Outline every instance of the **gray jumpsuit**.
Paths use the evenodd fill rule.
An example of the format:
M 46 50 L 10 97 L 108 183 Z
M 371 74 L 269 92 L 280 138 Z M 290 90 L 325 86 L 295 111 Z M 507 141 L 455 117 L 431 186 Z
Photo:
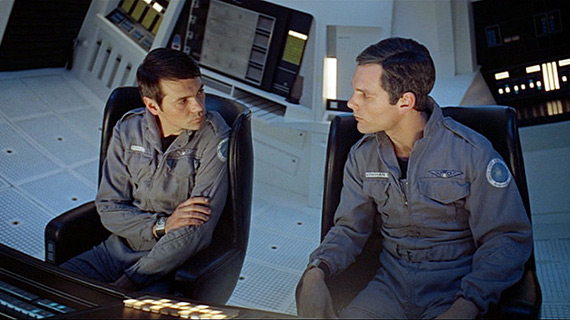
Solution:
M 432 318 L 447 310 L 456 298 L 462 297 L 475 303 L 482 313 L 488 310 L 490 302 L 497 302 L 502 291 L 521 279 L 524 264 L 530 256 L 532 245 L 531 226 L 516 185 L 501 157 L 483 136 L 449 118 L 444 118 L 439 107 L 434 102 L 433 111 L 424 130 L 424 136 L 414 144 L 408 164 L 407 179 L 402 179 L 397 159 L 391 142 L 384 132 L 364 136 L 351 150 L 345 168 L 341 200 L 335 216 L 335 226 L 330 230 L 321 244 L 311 255 L 310 259 L 321 258 L 329 267 L 332 275 L 347 268 L 361 251 L 372 230 L 374 218 L 378 223 L 383 239 L 383 249 L 379 258 L 382 264 L 375 277 L 340 315 L 344 317 Z
M 186 260 L 209 245 L 213 232 L 224 206 L 228 187 L 227 164 L 227 143 L 230 130 L 221 116 L 215 112 L 207 112 L 205 126 L 196 131 L 185 130 L 173 141 L 166 151 L 162 151 L 160 131 L 155 117 L 147 109 L 138 109 L 125 115 L 115 126 L 103 167 L 102 178 L 96 198 L 96 205 L 103 224 L 113 234 L 99 245 L 63 264 L 62 267 L 67 268 L 105 282 L 113 282 L 124 273 L 140 288 L 151 288 L 154 283 L 173 272 Z M 171 231 L 157 241 L 152 234 L 152 227 L 159 216 L 169 216 L 182 201 L 194 196 L 205 196 L 210 198 L 211 215 L 209 221 L 200 226 L 189 226 Z M 165 291 L 164 286 L 158 285 L 156 290 Z

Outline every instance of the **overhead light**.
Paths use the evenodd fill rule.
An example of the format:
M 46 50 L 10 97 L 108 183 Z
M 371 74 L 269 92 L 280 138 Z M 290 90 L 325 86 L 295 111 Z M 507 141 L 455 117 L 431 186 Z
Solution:
M 152 8 L 158 12 L 162 12 L 163 8 L 164 10 L 163 6 L 159 5 L 161 4 L 155 3 L 154 3 L 152 7 L 154 7 Z
M 337 100 L 337 57 L 325 57 L 325 67 L 324 74 L 326 87 L 325 88 L 325 95 L 326 99 Z
M 542 71 L 543 79 L 545 87 L 545 91 L 549 91 L 556 90 L 560 89 L 560 86 L 558 77 L 557 66 L 555 62 L 551 62 L 547 63 L 543 63 L 542 66 Z
M 533 65 L 535 66 L 530 66 L 526 68 L 526 72 L 529 73 L 537 72 L 540 71 L 540 65 Z
M 288 35 L 292 36 L 299 39 L 304 40 L 306 41 L 308 38 L 308 36 L 304 34 L 291 30 L 289 30 L 288 33 Z
M 509 78 L 509 72 L 507 71 L 503 71 L 505 72 L 496 73 L 495 75 L 495 79 L 498 80 L 505 79 Z
M 558 65 L 561 67 L 568 65 L 570 65 L 570 58 L 568 59 L 566 59 L 558 61 Z

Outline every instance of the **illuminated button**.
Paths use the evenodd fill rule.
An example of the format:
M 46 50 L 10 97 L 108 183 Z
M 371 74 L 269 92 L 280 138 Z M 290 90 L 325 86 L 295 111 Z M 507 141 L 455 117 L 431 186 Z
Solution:
M 505 88 L 505 92 L 508 93 L 512 92 L 511 91 L 509 86 L 506 86 Z
M 542 82 L 541 81 L 537 81 L 536 84 L 538 89 L 540 90 L 542 86 Z
M 567 76 L 562 76 L 562 81 L 565 82 L 568 80 Z
M 534 83 L 535 82 L 530 81 L 529 86 L 532 90 L 535 86 Z
M 499 88 L 498 91 L 498 93 L 502 95 L 504 92 L 503 88 Z
M 520 86 L 521 90 L 525 90 L 526 89 L 526 85 L 525 84 L 521 84 L 521 88 Z
M 516 85 L 513 87 L 514 91 L 518 93 L 519 89 L 519 87 L 520 86 Z
M 135 303 L 139 301 L 135 299 L 127 299 L 123 301 L 125 307 L 132 308 L 134 304 Z

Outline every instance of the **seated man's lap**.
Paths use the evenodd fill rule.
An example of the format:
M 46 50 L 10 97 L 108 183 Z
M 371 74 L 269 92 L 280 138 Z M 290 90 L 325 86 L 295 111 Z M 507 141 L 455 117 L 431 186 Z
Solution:
M 460 289 L 461 278 L 470 270 L 469 261 L 446 263 L 423 262 L 415 263 L 400 260 L 383 251 L 381 258 L 383 265 L 374 278 L 340 314 L 340 318 L 423 318 L 428 319 L 433 318 L 447 310 L 456 298 L 456 294 Z
M 129 247 L 116 235 L 112 235 L 101 243 L 89 250 L 84 252 L 60 265 L 60 267 L 91 278 L 108 283 L 113 282 L 123 275 L 124 271 L 138 261 L 142 257 L 149 253 L 147 252 L 140 252 L 134 251 Z

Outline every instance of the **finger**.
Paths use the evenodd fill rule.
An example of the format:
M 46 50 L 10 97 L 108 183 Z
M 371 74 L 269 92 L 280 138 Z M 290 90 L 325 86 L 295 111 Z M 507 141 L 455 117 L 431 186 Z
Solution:
M 200 226 L 204 224 L 205 222 L 205 221 L 198 219 L 187 219 L 187 225 L 190 226 Z
M 193 205 L 191 204 L 205 205 L 209 205 L 209 198 L 207 197 L 192 197 L 182 202 L 180 205 L 184 206 Z
M 206 206 L 198 205 L 192 204 L 194 205 L 190 205 L 177 208 L 177 211 L 179 211 L 184 214 L 190 214 L 194 212 L 206 215 L 210 215 L 211 214 L 211 210 L 210 208 Z

